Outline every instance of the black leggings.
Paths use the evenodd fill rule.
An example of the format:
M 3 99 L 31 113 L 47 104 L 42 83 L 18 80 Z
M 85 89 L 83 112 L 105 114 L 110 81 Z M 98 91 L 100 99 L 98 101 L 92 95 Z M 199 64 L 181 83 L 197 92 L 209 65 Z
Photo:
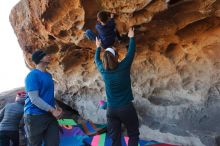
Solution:
M 132 103 L 130 104 L 122 107 L 116 108 L 108 108 L 107 111 L 107 118 L 108 132 L 113 141 L 112 146 L 121 146 L 121 124 L 123 123 L 125 126 L 127 130 L 128 138 L 129 136 L 128 146 L 138 146 L 139 136 L 139 123 L 136 111 Z

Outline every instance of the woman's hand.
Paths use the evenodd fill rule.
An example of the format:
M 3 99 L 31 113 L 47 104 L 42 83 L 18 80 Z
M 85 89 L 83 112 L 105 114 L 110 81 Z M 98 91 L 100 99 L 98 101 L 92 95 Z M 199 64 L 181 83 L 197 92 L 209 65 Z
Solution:
M 96 45 L 97 47 L 101 47 L 101 40 L 99 40 L 96 36 Z
M 132 27 L 129 29 L 128 36 L 130 38 L 134 37 L 134 28 Z

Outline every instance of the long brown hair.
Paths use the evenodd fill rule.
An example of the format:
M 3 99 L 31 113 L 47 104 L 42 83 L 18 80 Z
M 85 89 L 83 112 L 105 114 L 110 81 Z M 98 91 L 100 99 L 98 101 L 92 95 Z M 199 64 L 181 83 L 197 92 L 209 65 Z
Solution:
M 116 51 L 115 52 L 116 55 L 114 56 L 111 52 L 107 51 L 105 51 L 103 57 L 103 65 L 105 70 L 113 70 L 117 68 L 118 64 L 118 55 Z

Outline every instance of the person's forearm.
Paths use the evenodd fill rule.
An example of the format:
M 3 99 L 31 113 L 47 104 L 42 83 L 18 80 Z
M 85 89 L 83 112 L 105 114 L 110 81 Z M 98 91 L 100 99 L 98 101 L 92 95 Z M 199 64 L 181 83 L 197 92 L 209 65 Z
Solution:
M 128 53 L 127 53 L 125 58 L 122 62 L 124 63 L 121 63 L 125 65 L 123 66 L 130 66 L 133 61 L 133 60 L 135 53 L 136 48 L 135 43 L 135 41 L 133 37 L 131 38 L 130 39 L 128 51 Z
M 24 117 L 22 117 L 19 123 L 19 128 L 20 128 L 24 127 L 25 123 L 24 125 Z
M 133 37 L 131 38 L 130 38 L 128 51 L 127 56 L 128 58 L 132 58 L 134 56 L 136 48 L 134 37 Z
M 133 36 L 131 39 L 130 37 L 129 43 L 128 54 L 130 52 L 134 52 L 135 50 L 135 41 Z
M 46 111 L 50 111 L 54 109 L 51 105 L 48 104 L 43 100 L 39 97 L 39 95 L 38 91 L 30 91 L 32 92 L 28 92 L 28 94 L 32 103 L 42 110 Z
M 108 22 L 110 26 L 115 27 L 115 22 L 114 18 L 110 18 L 110 20 Z
M 0 115 L 0 122 L 1 122 L 4 116 L 5 106 L 2 110 L 1 108 Z
M 97 47 L 95 55 L 95 61 L 97 65 L 101 60 L 100 59 L 100 57 L 101 47 Z

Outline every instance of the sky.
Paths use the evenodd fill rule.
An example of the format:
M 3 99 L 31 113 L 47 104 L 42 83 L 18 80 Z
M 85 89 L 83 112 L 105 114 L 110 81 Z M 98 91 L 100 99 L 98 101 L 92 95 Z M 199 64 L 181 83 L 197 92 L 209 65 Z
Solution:
M 19 45 L 15 34 L 9 21 L 9 16 L 11 9 L 20 1 L 18 0 L 1 0 L 0 3 L 0 69 L 0 93 L 4 91 L 6 91 L 19 87 L 24 87 L 24 81 L 25 77 L 29 71 L 29 70 L 26 66 L 24 60 L 22 50 Z

